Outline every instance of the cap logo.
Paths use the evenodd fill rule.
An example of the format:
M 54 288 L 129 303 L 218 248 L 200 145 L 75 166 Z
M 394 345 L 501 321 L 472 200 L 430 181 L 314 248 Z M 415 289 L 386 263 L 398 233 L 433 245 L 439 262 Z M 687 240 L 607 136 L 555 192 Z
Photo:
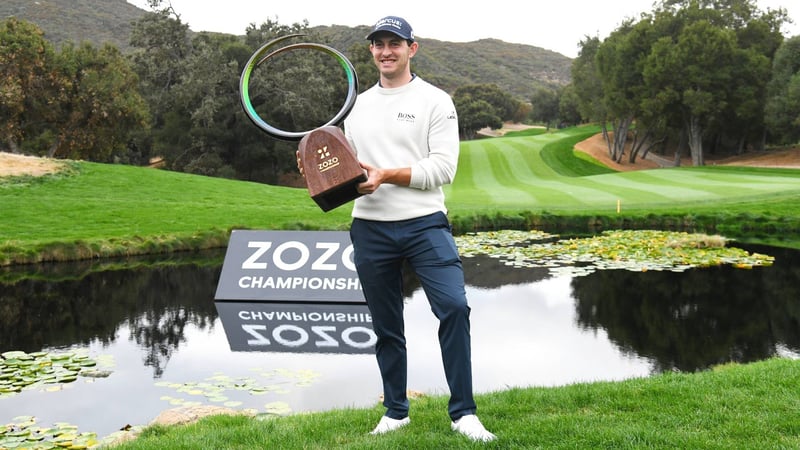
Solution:
M 397 29 L 402 29 L 403 23 L 400 21 L 396 19 L 390 18 L 384 18 L 380 20 L 375 24 L 375 28 L 377 28 L 382 27 L 386 25 L 391 26 Z
M 384 31 L 393 33 L 404 39 L 414 41 L 414 33 L 411 27 L 403 18 L 395 16 L 386 16 L 376 22 L 373 26 L 372 32 L 367 37 L 367 39 L 372 39 L 377 32 Z

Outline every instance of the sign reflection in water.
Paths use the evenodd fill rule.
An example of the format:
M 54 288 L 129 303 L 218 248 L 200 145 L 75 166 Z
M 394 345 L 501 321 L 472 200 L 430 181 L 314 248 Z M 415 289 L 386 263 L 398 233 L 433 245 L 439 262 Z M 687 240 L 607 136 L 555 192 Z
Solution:
M 301 353 L 335 353 L 374 354 L 374 347 L 377 340 L 372 327 L 371 316 L 366 304 L 337 304 L 265 302 L 237 302 L 223 301 L 215 303 L 232 351 L 288 352 Z
M 203 382 L 217 375 L 257 378 L 272 370 L 272 378 L 264 381 L 282 388 L 257 397 L 247 392 L 227 392 L 231 400 L 243 401 L 241 408 L 264 410 L 265 404 L 284 401 L 294 412 L 377 404 L 381 385 L 373 355 L 284 352 L 232 352 L 214 303 L 214 293 L 224 252 L 208 255 L 176 255 L 174 260 L 126 261 L 123 270 L 118 262 L 90 262 L 0 269 L 0 352 L 87 348 L 91 355 L 112 355 L 116 364 L 111 375 L 88 383 L 82 378 L 58 392 L 26 391 L 0 400 L 0 424 L 20 415 L 35 415 L 43 425 L 66 421 L 104 436 L 128 424 L 146 424 L 171 404 L 162 398 L 181 396 L 162 382 L 184 383 Z M 670 370 L 695 371 L 728 361 L 750 362 L 778 355 L 798 357 L 800 348 L 800 252 L 773 248 L 753 249 L 776 257 L 775 266 L 746 270 L 724 267 L 680 273 L 601 271 L 582 277 L 551 277 L 545 269 L 511 269 L 490 258 L 466 259 L 465 265 L 472 316 L 474 381 L 478 393 L 516 386 L 550 386 L 594 380 L 617 380 Z M 406 322 L 409 351 L 409 388 L 433 394 L 447 393 L 435 336 L 437 323 L 413 277 L 408 276 Z M 298 382 L 293 373 L 317 373 L 310 384 Z M 189 399 L 212 403 L 202 396 Z

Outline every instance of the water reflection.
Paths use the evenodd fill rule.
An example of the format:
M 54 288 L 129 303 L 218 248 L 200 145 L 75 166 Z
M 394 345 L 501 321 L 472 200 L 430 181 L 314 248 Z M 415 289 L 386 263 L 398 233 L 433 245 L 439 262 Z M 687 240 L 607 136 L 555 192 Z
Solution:
M 114 270 L 121 262 L 53 264 L 35 266 L 36 277 L 19 279 L 19 272 L 29 267 L 4 268 L 0 296 L 0 351 L 17 350 L 32 352 L 47 348 L 60 348 L 97 343 L 112 347 L 121 337 L 129 339 L 142 349 L 144 365 L 152 368 L 154 377 L 160 377 L 173 352 L 186 341 L 185 330 L 190 324 L 202 330 L 213 329 L 216 312 L 212 301 L 221 262 L 219 252 L 175 256 L 171 259 L 155 261 L 143 258 L 126 261 L 124 270 Z M 124 327 L 128 333 L 119 333 Z
M 0 398 L 0 424 L 20 414 L 36 415 L 43 424 L 66 421 L 105 435 L 127 424 L 145 424 L 170 405 L 161 398 L 172 393 L 154 383 L 158 380 L 182 383 L 201 381 L 221 372 L 231 376 L 252 376 L 254 369 L 309 370 L 321 375 L 311 385 L 300 387 L 290 378 L 273 381 L 286 388 L 263 398 L 242 394 L 243 407 L 262 409 L 270 401 L 286 401 L 295 412 L 375 404 L 380 393 L 380 380 L 371 354 L 317 354 L 282 352 L 232 352 L 213 301 L 224 251 L 201 254 L 174 255 L 168 259 L 48 265 L 0 270 L 0 352 L 84 347 L 95 355 L 112 354 L 116 364 L 110 377 L 89 384 L 80 380 L 61 392 L 26 391 L 10 398 Z M 751 362 L 781 353 L 800 355 L 800 252 L 774 248 L 748 248 L 777 257 L 773 267 L 744 270 L 725 267 L 676 273 L 656 272 L 599 271 L 583 277 L 553 277 L 544 269 L 513 269 L 487 257 L 465 259 L 465 269 L 472 312 L 473 357 L 476 391 L 483 392 L 525 385 L 555 385 L 592 380 L 616 380 L 674 369 L 692 371 L 729 361 Z M 446 392 L 436 335 L 436 321 L 413 275 L 406 278 L 410 388 L 431 393 Z
M 730 361 L 751 362 L 764 359 L 776 354 L 779 347 L 800 348 L 800 272 L 797 265 L 797 252 L 768 249 L 756 249 L 762 253 L 773 254 L 777 259 L 774 267 L 743 270 L 727 266 L 678 273 L 670 272 L 655 272 L 637 273 L 622 271 L 599 271 L 588 276 L 575 278 L 572 282 L 578 324 L 582 327 L 607 330 L 610 340 L 626 352 L 653 359 L 656 371 L 678 370 L 693 371 Z

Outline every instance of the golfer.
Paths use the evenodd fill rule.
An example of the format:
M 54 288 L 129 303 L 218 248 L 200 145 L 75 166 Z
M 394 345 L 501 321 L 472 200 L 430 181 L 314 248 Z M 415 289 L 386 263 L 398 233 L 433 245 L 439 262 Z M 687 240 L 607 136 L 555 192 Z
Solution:
M 409 401 L 407 395 L 407 356 L 404 329 L 403 262 L 409 263 L 420 281 L 434 314 L 439 320 L 439 342 L 450 395 L 448 411 L 452 429 L 477 441 L 492 441 L 496 436 L 486 430 L 476 415 L 471 369 L 470 310 L 466 298 L 462 265 L 451 231 L 442 186 L 452 182 L 456 172 L 459 152 L 458 122 L 455 107 L 449 95 L 411 72 L 410 62 L 420 48 L 409 23 L 401 17 L 390 16 L 379 19 L 367 37 L 374 62 L 379 72 L 379 82 L 360 95 L 344 124 L 345 133 L 368 177 L 367 181 L 358 185 L 358 192 L 364 195 L 355 200 L 350 234 L 354 249 L 354 259 L 377 337 L 376 356 L 383 383 L 385 413 L 371 434 L 384 434 L 409 424 Z

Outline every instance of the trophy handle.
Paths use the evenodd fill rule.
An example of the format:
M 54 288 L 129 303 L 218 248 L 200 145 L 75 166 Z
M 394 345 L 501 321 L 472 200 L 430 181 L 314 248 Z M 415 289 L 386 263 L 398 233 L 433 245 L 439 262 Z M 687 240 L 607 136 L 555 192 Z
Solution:
M 271 52 L 269 51 L 281 42 L 295 37 L 304 36 L 303 34 L 292 34 L 272 40 L 257 50 L 248 61 L 241 75 L 239 85 L 240 101 L 244 111 L 250 120 L 265 133 L 274 138 L 289 141 L 299 141 L 310 131 L 291 132 L 277 128 L 269 124 L 260 117 L 251 103 L 249 88 L 250 79 L 255 68 L 273 56 L 296 49 L 310 49 L 319 50 L 334 57 L 344 70 L 348 81 L 348 89 L 344 104 L 337 114 L 322 126 L 338 125 L 342 123 L 354 106 L 358 91 L 358 79 L 353 65 L 345 55 L 333 48 L 322 44 L 312 43 L 298 43 L 285 46 Z

